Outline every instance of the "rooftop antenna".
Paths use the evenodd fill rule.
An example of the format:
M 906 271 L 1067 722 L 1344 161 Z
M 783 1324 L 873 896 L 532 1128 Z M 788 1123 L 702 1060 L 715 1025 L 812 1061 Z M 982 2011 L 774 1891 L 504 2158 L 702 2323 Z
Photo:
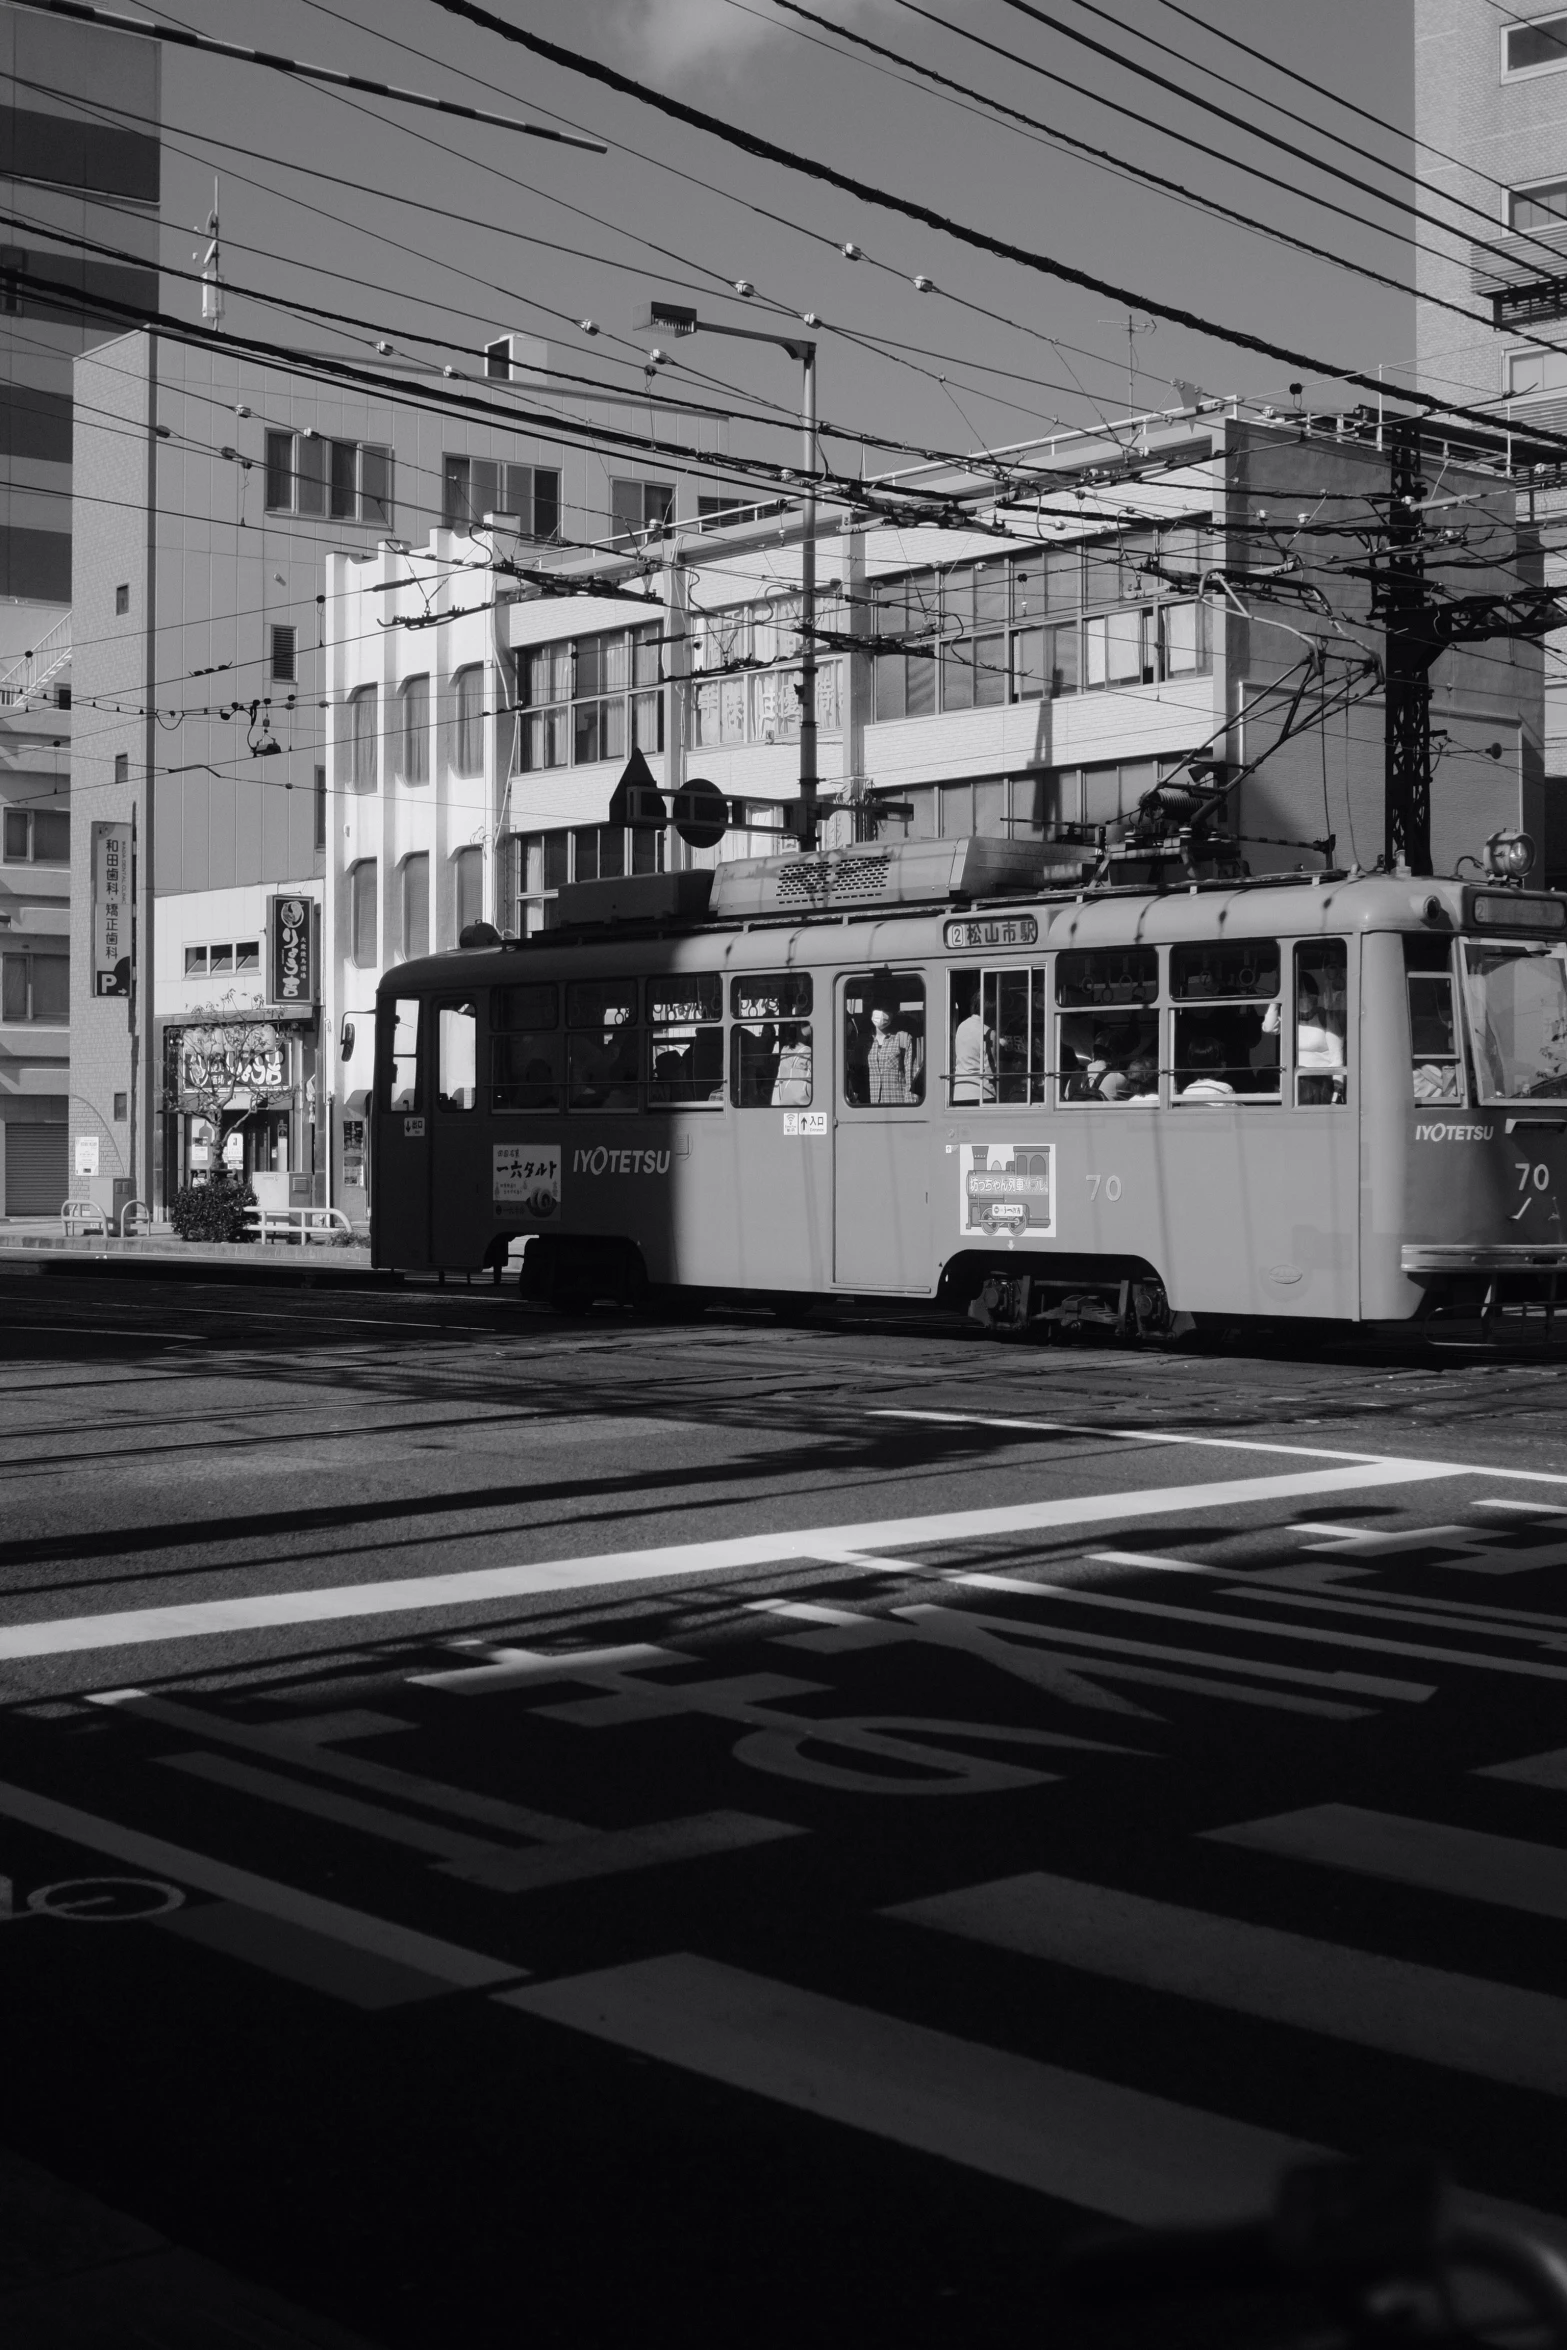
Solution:
M 206 226 L 208 242 L 205 252 L 193 254 L 191 258 L 200 260 L 202 277 L 202 322 L 215 330 L 220 326 L 223 312 L 223 289 L 219 273 L 219 180 L 215 175 L 213 204 Z

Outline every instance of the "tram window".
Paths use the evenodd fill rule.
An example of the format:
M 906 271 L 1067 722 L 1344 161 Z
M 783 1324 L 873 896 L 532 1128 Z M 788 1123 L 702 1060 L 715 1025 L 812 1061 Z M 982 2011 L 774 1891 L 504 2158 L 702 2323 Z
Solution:
M 1471 1028 L 1481 1099 L 1559 1099 L 1567 1095 L 1567 968 L 1561 950 L 1522 944 L 1494 945 L 1489 943 L 1465 945 Z
M 559 1029 L 559 992 L 554 983 L 542 982 L 492 989 L 490 997 L 490 1058 L 491 1108 L 497 1111 L 558 1110 L 562 1105 L 564 1045 Z
M 1133 1005 L 1153 1006 L 1158 994 L 1158 951 L 1150 947 L 1124 948 L 1062 951 L 1056 958 L 1056 1003 L 1063 1008 Z
M 716 972 L 672 976 L 647 983 L 647 1011 L 649 1067 L 648 1106 L 722 1107 L 723 1095 L 722 980 Z
M 955 970 L 951 975 L 950 1084 L 953 1105 L 998 1101 L 1025 1103 L 1043 1100 L 1045 1080 L 1045 976 L 1042 969 L 1004 971 Z
M 1059 1021 L 1060 1098 L 1062 1102 L 1150 1102 L 1158 1096 L 1157 1014 L 1158 974 L 1157 950 L 1147 947 L 1062 951 L 1056 959 L 1056 1003 L 1061 1009 Z
M 1406 935 L 1403 943 L 1409 1011 L 1413 1095 L 1417 1102 L 1458 1101 L 1462 1095 L 1461 1064 L 1449 942 L 1444 936 Z
M 569 1108 L 580 1110 L 635 1110 L 639 1102 L 640 1060 L 636 981 L 630 980 L 577 982 L 567 988 L 567 1059 Z
M 773 974 L 750 974 L 731 980 L 730 1100 L 736 1108 L 809 1107 L 813 1096 L 813 1040 L 810 1020 L 796 1016 L 812 1012 L 812 979 L 809 973 L 789 972 Z
M 390 1023 L 391 1049 L 385 1067 L 386 1092 L 384 1106 L 391 1111 L 415 1109 L 418 1099 L 418 1055 L 420 1012 L 420 999 L 396 999 Z
M 844 1100 L 853 1106 L 916 1105 L 924 1100 L 925 1046 L 925 985 L 919 975 L 881 971 L 848 980 L 844 1000 Z
M 472 1002 L 439 1006 L 437 1020 L 437 1103 L 442 1110 L 471 1111 L 477 1107 L 477 1009 Z
M 1171 996 L 1176 1002 L 1227 999 L 1277 998 L 1280 987 L 1280 948 L 1274 940 L 1247 940 L 1177 945 L 1171 948 Z
M 1295 950 L 1294 1043 L 1295 1098 L 1297 1106 L 1339 1106 L 1347 1100 L 1347 946 L 1343 940 L 1326 939 L 1299 943 Z
M 1177 1007 L 1172 1013 L 1173 1099 L 1195 1105 L 1236 1099 L 1276 1101 L 1280 1099 L 1280 948 L 1274 939 L 1182 944 L 1171 949 L 1171 992 Z

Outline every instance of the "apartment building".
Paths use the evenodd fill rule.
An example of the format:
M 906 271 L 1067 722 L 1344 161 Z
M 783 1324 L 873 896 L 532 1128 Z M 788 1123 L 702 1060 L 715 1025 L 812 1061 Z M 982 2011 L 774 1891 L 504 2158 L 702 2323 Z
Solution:
M 1514 0 L 1503 10 L 1484 0 L 1415 0 L 1415 116 L 1417 168 L 1448 233 L 1426 227 L 1417 257 L 1417 385 L 1434 396 L 1485 406 L 1519 453 L 1524 516 L 1539 530 L 1546 579 L 1567 582 L 1567 494 L 1554 456 L 1537 473 L 1527 444 L 1533 432 L 1567 433 L 1567 29 L 1567 10 L 1546 0 Z M 1567 881 L 1567 631 L 1546 640 L 1543 716 L 1545 868 L 1554 881 Z M 1439 302 L 1482 315 L 1478 325 Z
M 529 560 L 563 544 L 644 545 L 696 510 L 706 475 L 599 454 L 585 428 L 649 435 L 646 403 L 563 396 L 548 346 L 510 335 L 448 370 L 387 360 L 384 386 L 344 386 L 323 369 L 251 361 L 199 337 L 140 331 L 114 339 L 77 364 L 74 769 L 83 818 L 73 836 L 72 1153 L 157 1206 L 220 1160 L 243 1169 L 270 1203 L 326 1199 L 338 1071 L 326 1045 L 317 954 L 308 955 L 308 993 L 284 993 L 277 967 L 278 904 L 307 907 L 319 939 L 342 846 L 342 792 L 331 747 L 323 615 L 328 557 L 371 562 L 434 533 L 460 538 L 495 513 Z M 212 1034 L 239 1022 L 250 1076 L 221 1104 L 191 1077 L 213 1063 Z M 709 420 L 660 412 L 659 435 L 702 450 L 719 446 Z M 518 423 L 468 418 L 449 405 L 453 383 Z M 385 602 L 362 619 L 367 647 L 390 637 Z
M 0 1217 L 54 1214 L 68 1190 L 69 980 L 72 677 L 71 576 L 73 369 L 77 355 L 121 330 L 102 302 L 157 303 L 160 180 L 159 59 L 154 43 L 4 5 L 0 11 L 0 355 L 0 771 Z M 88 252 L 77 239 L 109 247 L 120 259 Z

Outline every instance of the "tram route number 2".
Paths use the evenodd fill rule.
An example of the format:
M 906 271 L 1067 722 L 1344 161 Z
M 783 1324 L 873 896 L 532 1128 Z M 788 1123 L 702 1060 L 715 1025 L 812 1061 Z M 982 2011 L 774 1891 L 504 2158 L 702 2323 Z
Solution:
M 1090 1201 L 1096 1200 L 1102 1197 L 1111 1204 L 1118 1202 L 1122 1195 L 1122 1181 L 1118 1174 L 1087 1173 L 1084 1178 L 1090 1188 Z

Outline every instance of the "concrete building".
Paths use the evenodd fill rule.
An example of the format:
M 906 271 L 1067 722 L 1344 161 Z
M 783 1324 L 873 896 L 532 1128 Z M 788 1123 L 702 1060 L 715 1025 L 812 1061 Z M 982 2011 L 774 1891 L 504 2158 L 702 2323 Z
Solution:
M 1520 455 L 1526 517 L 1539 528 L 1547 580 L 1567 582 L 1567 495 L 1559 487 L 1560 459 L 1537 477 L 1526 445 L 1532 432 L 1567 433 L 1567 28 L 1567 10 L 1546 0 L 1515 0 L 1503 11 L 1484 0 L 1415 0 L 1415 121 L 1418 171 L 1428 193 L 1427 207 L 1452 225 L 1447 232 L 1424 226 L 1417 261 L 1417 386 L 1436 397 L 1486 406 Z M 1545 868 L 1554 882 L 1567 884 L 1567 631 L 1547 639 L 1543 710 Z M 1482 315 L 1478 324 L 1441 303 Z
M 308 368 L 262 365 L 191 337 L 136 331 L 91 352 L 76 369 L 75 780 L 85 814 L 73 842 L 72 1156 L 95 1163 L 106 1205 L 117 1180 L 157 1207 L 222 1151 L 276 1204 L 327 1196 L 329 1122 L 319 986 L 312 971 L 309 997 L 284 1001 L 267 929 L 274 899 L 303 900 L 329 919 L 325 882 L 339 861 L 341 785 L 332 772 L 322 622 L 326 557 L 336 549 L 355 559 L 504 511 L 516 543 L 532 553 L 565 540 L 636 543 L 697 512 L 698 484 L 677 469 L 606 456 L 584 445 L 585 425 L 649 434 L 647 405 L 604 397 L 589 407 L 552 389 L 547 347 L 508 336 L 465 366 L 487 401 L 516 407 L 520 427 L 469 420 L 438 405 L 448 376 L 430 367 L 428 405 L 404 387 L 420 370 L 391 361 L 386 390 L 346 387 Z M 244 1126 L 226 1137 L 214 1133 L 212 1092 L 190 1085 L 204 1035 L 242 1018 L 259 1082 L 238 1088 L 218 1124 Z M 656 419 L 662 436 L 717 450 L 710 422 L 664 411 Z M 121 874 L 130 892 L 106 939 L 107 899 Z M 152 1001 L 117 992 L 135 974 L 153 973 Z M 370 646 L 387 637 L 374 611 L 364 621 Z
M 0 254 L 0 548 L 0 1215 L 55 1213 L 68 1189 L 71 614 L 72 372 L 76 356 L 120 329 L 94 302 L 156 303 L 158 294 L 159 60 L 155 45 L 134 37 L 0 6 L 0 190 L 8 221 Z M 89 255 L 70 239 L 92 239 L 130 257 L 122 262 Z
M 998 503 L 991 474 L 926 469 L 875 484 L 878 499 L 908 506 L 908 528 L 821 509 L 816 704 L 822 789 L 839 797 L 823 843 L 977 834 L 1035 842 L 1065 871 L 1076 870 L 1163 779 L 1205 756 L 1221 776 L 1264 761 L 1228 798 L 1228 826 L 1252 871 L 1376 864 L 1383 850 L 1383 714 L 1367 583 L 1339 575 L 1340 525 L 1371 519 L 1388 471 L 1372 425 L 1210 404 L 1202 411 L 1130 421 L 1123 440 L 1085 432 L 998 454 L 1032 489 Z M 563 885 L 780 850 L 773 824 L 797 793 L 801 624 L 798 514 L 778 509 L 676 529 L 660 543 L 657 572 L 603 550 L 545 554 L 554 595 L 509 576 L 510 539 L 434 533 L 415 551 L 385 542 L 328 560 L 325 615 L 331 814 L 323 903 L 326 1087 L 341 1122 L 331 1164 L 355 1178 L 343 1203 L 360 1213 L 376 982 L 397 961 L 455 944 L 469 919 L 518 935 L 549 926 Z M 1448 871 L 1498 826 L 1541 823 L 1540 649 L 1506 644 L 1450 653 L 1433 673 L 1436 865 Z M 611 795 L 634 747 L 666 791 L 700 775 L 745 804 L 750 825 L 709 850 L 609 822 Z M 1506 469 L 1449 455 L 1446 482 L 1470 501 L 1464 589 L 1515 582 L 1520 540 Z M 969 501 L 971 528 L 915 526 L 918 498 Z M 1326 512 L 1336 529 L 1322 540 L 1298 523 Z

